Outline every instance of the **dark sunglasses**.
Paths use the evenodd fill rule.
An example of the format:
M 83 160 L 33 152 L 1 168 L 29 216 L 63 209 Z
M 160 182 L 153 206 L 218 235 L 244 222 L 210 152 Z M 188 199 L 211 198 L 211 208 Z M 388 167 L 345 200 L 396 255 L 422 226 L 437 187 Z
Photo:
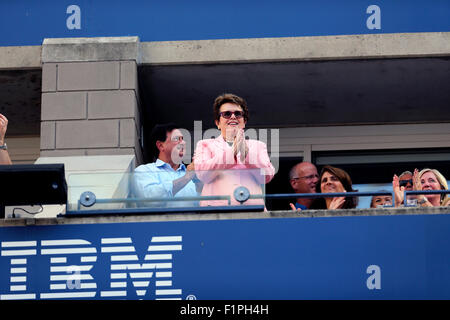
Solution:
M 407 180 L 400 180 L 399 182 L 399 186 L 406 186 L 408 183 L 412 185 L 413 184 L 413 180 L 411 179 Z
M 225 112 L 220 112 L 220 116 L 226 119 L 230 119 L 233 114 L 234 114 L 236 119 L 242 118 L 244 114 L 242 111 L 223 111 Z

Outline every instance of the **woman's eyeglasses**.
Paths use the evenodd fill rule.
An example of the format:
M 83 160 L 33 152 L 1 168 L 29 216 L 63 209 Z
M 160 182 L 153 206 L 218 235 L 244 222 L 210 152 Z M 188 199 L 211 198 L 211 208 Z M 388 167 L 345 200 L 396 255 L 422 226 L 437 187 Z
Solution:
M 243 112 L 241 111 L 223 111 L 225 112 L 220 112 L 220 116 L 226 119 L 230 119 L 234 113 L 236 119 L 242 118 L 243 116 Z

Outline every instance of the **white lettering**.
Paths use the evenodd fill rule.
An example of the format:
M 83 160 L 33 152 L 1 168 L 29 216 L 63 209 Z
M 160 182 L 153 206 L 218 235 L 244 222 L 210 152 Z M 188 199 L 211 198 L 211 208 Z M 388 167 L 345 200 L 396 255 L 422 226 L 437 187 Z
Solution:
M 67 267 L 66 273 L 70 274 L 70 275 L 67 280 L 67 288 L 70 289 L 79 289 L 81 288 L 80 281 L 81 277 L 80 276 L 80 269 L 78 266 L 72 265 Z
M 267 129 L 247 129 L 243 131 L 246 138 L 263 142 L 266 146 L 266 148 L 270 148 L 270 155 L 271 161 L 275 169 L 275 173 L 277 173 L 279 168 L 279 129 L 269 129 L 272 138 L 269 145 L 267 137 L 268 139 Z M 206 140 L 216 138 L 221 135 L 221 131 L 214 128 L 207 129 L 202 133 L 202 121 L 194 121 L 194 141 L 193 146 L 197 147 L 197 143 L 202 139 Z M 185 163 L 190 163 L 189 156 L 193 153 L 188 149 L 188 145 L 187 141 L 192 138 L 186 129 L 178 129 L 184 133 L 187 138 L 183 139 L 186 141 L 186 150 L 183 159 Z M 249 164 L 258 164 L 258 154 L 250 153 L 249 156 Z M 235 159 L 227 159 L 225 153 L 222 158 L 216 159 L 218 164 L 228 164 L 227 161 L 229 160 L 234 162 Z M 201 150 L 195 150 L 202 154 Z M 171 159 L 176 163 L 175 158 Z
M 180 312 L 181 315 L 207 315 L 209 319 L 211 317 L 214 311 L 214 307 L 206 307 L 196 306 L 192 306 L 189 304 L 187 304 L 187 307 L 181 307 Z
M 40 254 L 43 256 L 49 256 L 50 266 L 50 292 L 45 292 L 40 294 L 40 299 L 78 298 L 83 297 L 87 298 L 96 296 L 96 291 L 97 285 L 93 277 L 90 272 L 93 267 L 93 263 L 97 261 L 97 250 L 90 242 L 83 239 L 59 239 L 55 240 L 43 240 L 40 242 L 41 246 Z M 91 290 L 79 292 L 80 289 L 91 289 Z M 78 265 L 68 263 L 82 263 Z M 67 274 L 60 274 L 64 272 Z
M 371 274 L 368 278 L 366 282 L 367 288 L 370 290 L 377 289 L 381 289 L 381 270 L 379 266 L 375 265 L 370 265 L 369 267 L 368 265 L 366 272 L 367 274 Z
M 94 298 L 98 293 L 97 289 L 100 289 L 100 297 L 110 298 L 117 297 L 128 297 L 127 280 L 131 281 L 138 297 L 148 296 L 148 288 L 154 278 L 155 299 L 181 299 L 182 289 L 173 288 L 172 273 L 173 267 L 172 260 L 174 251 L 182 251 L 182 236 L 177 235 L 159 236 L 152 237 L 144 256 L 140 259 L 137 254 L 131 238 L 102 238 L 100 252 L 109 255 L 110 261 L 110 283 L 106 287 L 98 288 L 93 276 L 89 274 L 93 267 L 93 263 L 97 262 L 97 248 L 92 246 L 91 242 L 81 239 L 45 240 L 40 241 L 41 250 L 37 250 L 37 241 L 20 242 L 10 241 L 0 242 L 1 250 L 0 256 L 10 260 L 10 284 L 9 291 L 0 294 L 0 300 L 29 299 L 41 299 Z M 30 277 L 26 274 L 30 268 L 28 255 L 49 256 L 50 268 L 50 291 L 38 294 L 28 292 L 27 282 Z M 79 265 L 73 264 L 68 265 L 69 258 L 81 261 Z
M 36 248 L 37 244 L 37 241 L 4 241 L 0 243 L 2 248 L 1 256 L 11 257 L 10 264 L 11 265 L 10 272 L 10 294 L 0 294 L 0 300 L 30 299 L 36 299 L 36 293 L 24 293 L 27 289 L 27 282 L 28 278 L 27 275 L 28 267 L 27 269 L 28 256 L 35 256 L 37 252 Z
M 375 5 L 371 5 L 367 8 L 366 13 L 372 15 L 367 18 L 366 25 L 369 30 L 377 29 L 381 29 L 381 10 L 379 6 Z
M 171 261 L 155 262 L 155 256 L 150 253 L 156 251 L 164 251 L 168 252 L 182 250 L 182 246 L 178 244 L 174 245 L 169 245 L 178 242 L 182 242 L 182 236 L 170 236 L 166 237 L 153 237 L 147 251 L 147 253 L 142 260 L 147 261 L 151 260 L 153 263 L 140 263 L 141 260 L 136 253 L 134 246 L 129 246 L 131 238 L 124 239 L 120 238 L 103 238 L 101 241 L 103 245 L 101 251 L 104 253 L 111 253 L 111 288 L 127 288 L 126 278 L 132 279 L 132 283 L 138 296 L 145 296 L 150 283 L 149 279 L 163 277 L 172 278 L 172 272 L 165 272 L 163 276 L 159 269 L 172 269 L 172 265 Z M 160 283 L 155 283 L 155 295 L 182 295 L 181 289 L 158 290 Z M 101 296 L 115 297 L 128 295 L 125 290 L 117 291 L 101 291 Z M 135 253 L 131 255 L 122 255 L 121 244 L 127 244 L 127 248 L 130 248 L 129 252 Z M 170 256 L 166 254 L 156 256 L 158 258 L 167 260 Z M 153 245 L 153 243 L 169 243 L 166 245 Z M 114 247 L 106 246 L 109 244 L 114 244 Z
M 67 18 L 66 22 L 66 25 L 69 30 L 77 29 L 81 29 L 81 10 L 79 6 L 75 5 L 70 5 L 69 7 L 68 5 L 66 12 L 68 14 L 72 14 Z

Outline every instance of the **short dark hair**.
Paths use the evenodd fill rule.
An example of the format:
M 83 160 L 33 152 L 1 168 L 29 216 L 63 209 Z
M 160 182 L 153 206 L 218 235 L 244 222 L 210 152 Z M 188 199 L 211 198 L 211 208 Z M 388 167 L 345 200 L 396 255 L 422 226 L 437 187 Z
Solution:
M 156 160 L 159 156 L 159 150 L 156 145 L 156 142 L 159 141 L 164 142 L 167 138 L 167 134 L 171 132 L 175 129 L 176 129 L 180 128 L 176 124 L 171 122 L 172 123 L 159 124 L 155 125 L 150 134 L 149 139 L 151 147 L 152 154 L 153 154 Z
M 218 96 L 215 100 L 213 106 L 214 116 L 214 120 L 220 121 L 220 108 L 223 104 L 228 103 L 232 103 L 238 105 L 242 108 L 244 115 L 244 119 L 247 123 L 249 117 L 249 113 L 246 101 L 242 98 L 234 94 L 229 93 L 225 93 L 223 94 Z

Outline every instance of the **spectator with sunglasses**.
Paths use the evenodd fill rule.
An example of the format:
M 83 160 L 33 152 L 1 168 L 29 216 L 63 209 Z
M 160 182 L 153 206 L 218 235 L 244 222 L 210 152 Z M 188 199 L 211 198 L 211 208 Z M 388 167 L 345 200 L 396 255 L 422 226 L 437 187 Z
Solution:
M 221 95 L 216 98 L 213 105 L 214 121 L 221 134 L 214 139 L 201 140 L 197 144 L 194 156 L 195 168 L 197 176 L 204 184 L 201 196 L 215 196 L 230 195 L 232 205 L 240 204 L 235 200 L 233 193 L 237 187 L 244 186 L 253 194 L 262 194 L 261 185 L 267 183 L 273 178 L 275 171 L 267 152 L 266 143 L 259 141 L 245 138 L 244 129 L 249 118 L 247 103 L 244 99 L 236 95 L 227 93 Z M 200 205 L 206 206 L 211 205 L 228 205 L 228 200 L 211 200 L 209 201 L 201 201 Z M 249 199 L 244 204 L 264 204 L 263 199 Z
M 412 191 L 413 189 L 413 174 L 409 171 L 404 171 L 404 172 L 399 175 L 400 176 L 394 175 L 392 183 L 394 193 L 395 197 L 395 206 L 397 207 L 402 205 L 404 201 L 404 191 Z M 412 200 L 416 199 L 416 195 L 410 195 L 412 196 L 408 196 L 408 200 Z

